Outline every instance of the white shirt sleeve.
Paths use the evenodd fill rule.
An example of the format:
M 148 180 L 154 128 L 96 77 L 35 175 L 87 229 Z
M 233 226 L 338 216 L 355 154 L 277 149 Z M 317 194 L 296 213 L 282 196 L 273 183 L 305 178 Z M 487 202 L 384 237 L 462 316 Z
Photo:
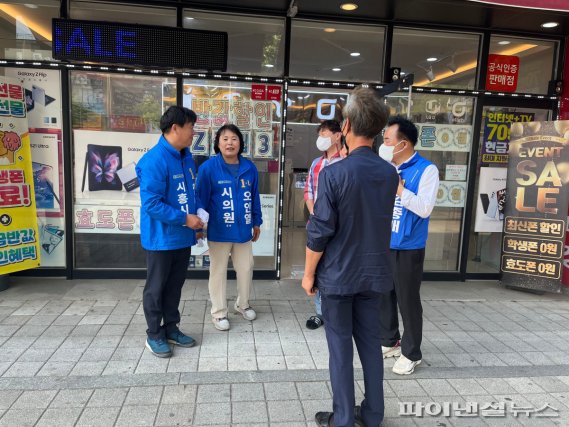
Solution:
M 439 173 L 437 167 L 434 165 L 430 165 L 424 170 L 419 183 L 418 191 L 416 195 L 408 189 L 403 190 L 401 197 L 402 206 L 423 218 L 429 217 L 436 203 L 436 197 L 439 186 Z

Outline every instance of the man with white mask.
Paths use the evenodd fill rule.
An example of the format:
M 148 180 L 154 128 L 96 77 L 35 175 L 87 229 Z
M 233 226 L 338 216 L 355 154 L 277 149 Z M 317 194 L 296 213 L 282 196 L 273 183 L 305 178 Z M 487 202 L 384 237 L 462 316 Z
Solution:
M 333 120 L 325 120 L 317 127 L 318 137 L 316 143 L 317 148 L 324 154 L 316 159 L 311 164 L 305 186 L 304 193 L 304 201 L 311 216 L 314 212 L 314 205 L 317 197 L 318 177 L 321 170 L 325 167 L 342 159 L 340 152 L 341 148 L 341 138 L 342 136 L 340 122 Z M 323 323 L 320 291 L 314 297 L 316 315 L 311 316 L 306 323 L 306 327 L 310 329 L 318 329 Z
M 439 185 L 439 173 L 437 167 L 414 150 L 418 137 L 417 128 L 411 121 L 400 116 L 390 118 L 384 133 L 383 142 L 379 149 L 379 156 L 394 165 L 397 170 L 400 179 L 394 208 L 390 248 L 394 267 L 394 290 L 381 295 L 380 328 L 381 332 L 383 358 L 399 357 L 393 367 L 393 372 L 402 375 L 411 374 L 422 359 L 421 347 L 423 319 L 420 290 L 428 231 L 429 219 L 436 202 L 436 197 Z M 399 330 L 397 305 L 401 313 L 404 329 L 402 339 Z

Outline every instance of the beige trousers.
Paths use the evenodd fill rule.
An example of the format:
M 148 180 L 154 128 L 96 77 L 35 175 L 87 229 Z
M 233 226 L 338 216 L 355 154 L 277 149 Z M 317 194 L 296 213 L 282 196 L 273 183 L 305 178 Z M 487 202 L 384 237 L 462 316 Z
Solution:
M 211 313 L 212 317 L 217 318 L 222 318 L 227 316 L 227 271 L 229 256 L 231 253 L 233 267 L 236 272 L 237 280 L 237 289 L 238 293 L 237 304 L 240 308 L 248 308 L 251 287 L 252 283 L 253 265 L 252 242 L 241 243 L 221 242 L 208 241 L 210 258 L 209 293 L 212 304 Z

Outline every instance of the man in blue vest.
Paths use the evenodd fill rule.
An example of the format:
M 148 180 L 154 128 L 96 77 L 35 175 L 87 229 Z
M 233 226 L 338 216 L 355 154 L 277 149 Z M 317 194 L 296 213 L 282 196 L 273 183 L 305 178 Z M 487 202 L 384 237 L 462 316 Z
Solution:
M 143 294 L 143 308 L 148 327 L 146 346 L 156 357 L 170 357 L 173 353 L 168 343 L 184 347 L 191 347 L 197 344 L 195 340 L 181 332 L 178 326 L 180 319 L 179 306 L 182 287 L 184 283 L 192 247 L 196 242 L 196 230 L 202 229 L 204 225 L 201 219 L 196 214 L 201 205 L 195 194 L 196 169 L 189 148 L 193 138 L 196 115 L 192 110 L 172 105 L 161 117 L 160 124 L 162 135 L 157 144 L 144 155 L 135 167 L 140 184 L 141 210 L 141 245 L 146 250 L 147 266 L 147 279 Z
M 351 94 L 342 112 L 344 119 L 342 130 L 348 152 L 346 159 L 328 166 L 320 172 L 317 199 L 307 227 L 306 263 L 302 286 L 308 295 L 315 296 L 317 288 L 321 292 L 322 308 L 329 351 L 329 368 L 333 394 L 333 412 L 317 412 L 316 421 L 319 426 L 351 427 L 356 426 L 379 427 L 384 417 L 383 382 L 383 360 L 380 356 L 381 337 L 377 325 L 380 321 L 380 295 L 393 289 L 392 267 L 389 254 L 390 226 L 398 180 L 396 170 L 377 156 L 372 149 L 374 137 L 379 134 L 386 124 L 389 112 L 382 99 L 370 88 L 357 87 Z M 364 373 L 365 397 L 360 407 L 355 407 L 353 360 L 353 341 L 356 345 Z
M 394 290 L 387 294 L 382 294 L 380 314 L 380 323 L 383 358 L 399 357 L 393 367 L 393 372 L 402 375 L 411 374 L 422 359 L 421 347 L 423 322 L 420 289 L 428 230 L 429 218 L 436 202 L 436 197 L 439 185 L 439 173 L 437 167 L 414 150 L 419 135 L 416 127 L 410 120 L 397 116 L 390 119 L 386 128 L 379 154 L 383 159 L 393 164 L 399 174 L 399 184 L 393 214 L 391 232 L 391 253 L 394 266 Z M 404 329 L 402 339 L 399 330 L 397 305 L 401 313 Z

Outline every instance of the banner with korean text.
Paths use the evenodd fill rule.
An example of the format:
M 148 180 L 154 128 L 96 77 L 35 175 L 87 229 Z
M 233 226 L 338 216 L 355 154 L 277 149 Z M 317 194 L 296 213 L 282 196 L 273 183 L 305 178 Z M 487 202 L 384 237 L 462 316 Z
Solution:
M 568 187 L 569 179 L 569 121 L 544 122 L 515 123 L 511 124 L 511 140 L 509 148 L 508 176 L 501 267 L 503 274 L 502 282 L 507 286 L 550 292 L 560 292 L 563 254 L 569 197 Z
M 24 93 L 24 89 L 18 80 L 0 77 L 0 275 L 40 266 L 39 240 L 37 223 L 33 175 L 29 132 Z

